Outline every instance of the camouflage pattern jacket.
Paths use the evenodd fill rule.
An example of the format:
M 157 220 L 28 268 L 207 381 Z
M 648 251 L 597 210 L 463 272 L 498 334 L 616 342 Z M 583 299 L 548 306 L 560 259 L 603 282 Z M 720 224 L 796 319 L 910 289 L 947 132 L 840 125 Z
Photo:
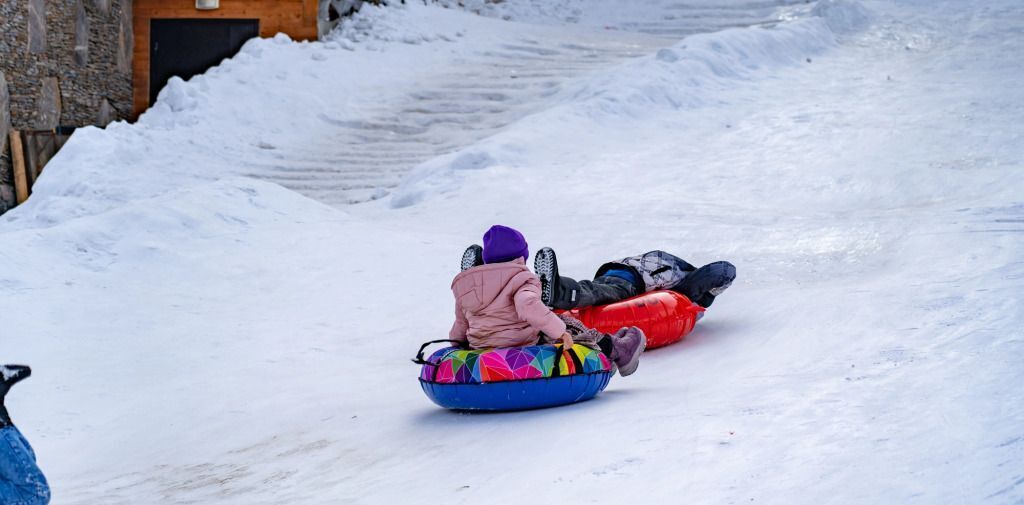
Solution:
M 688 274 L 697 268 L 678 257 L 663 251 L 655 250 L 636 256 L 632 256 L 602 265 L 594 276 L 598 277 L 613 269 L 624 269 L 632 272 L 637 276 L 638 292 L 644 292 L 661 289 L 671 289 L 680 283 Z

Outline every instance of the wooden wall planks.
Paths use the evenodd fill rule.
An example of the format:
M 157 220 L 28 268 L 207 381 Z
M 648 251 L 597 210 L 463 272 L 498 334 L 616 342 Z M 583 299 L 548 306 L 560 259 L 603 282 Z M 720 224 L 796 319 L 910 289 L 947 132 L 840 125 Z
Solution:
M 315 40 L 317 36 L 317 22 L 318 0 L 220 0 L 220 8 L 215 10 L 196 10 L 194 0 L 134 0 L 133 19 L 134 44 L 132 70 L 133 74 L 133 116 L 136 117 L 149 107 L 150 43 L 150 23 L 152 19 L 188 18 L 192 19 L 215 18 L 260 19 L 260 37 L 271 37 L 280 32 L 284 33 L 297 40 Z

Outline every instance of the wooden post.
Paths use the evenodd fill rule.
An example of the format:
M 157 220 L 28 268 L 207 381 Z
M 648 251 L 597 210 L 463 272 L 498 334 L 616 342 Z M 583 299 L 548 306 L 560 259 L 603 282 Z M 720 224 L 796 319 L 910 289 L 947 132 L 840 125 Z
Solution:
M 36 164 L 35 159 L 35 136 L 32 131 L 25 131 L 20 135 L 22 144 L 21 148 L 23 154 L 22 156 L 24 168 L 25 179 L 28 190 L 27 196 L 31 194 L 31 190 L 35 181 L 35 168 Z
M 14 178 L 16 194 L 16 204 L 22 204 L 29 196 L 29 188 L 27 176 L 23 149 L 21 135 L 18 130 L 11 130 L 9 134 L 11 154 L 12 155 Z

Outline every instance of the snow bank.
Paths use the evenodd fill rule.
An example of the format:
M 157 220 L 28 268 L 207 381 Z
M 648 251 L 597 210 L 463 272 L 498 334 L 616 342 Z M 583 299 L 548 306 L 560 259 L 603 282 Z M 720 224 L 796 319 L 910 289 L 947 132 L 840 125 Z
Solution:
M 596 121 L 610 122 L 622 117 L 637 119 L 662 113 L 666 110 L 692 109 L 716 102 L 716 92 L 764 74 L 763 70 L 799 64 L 835 45 L 833 34 L 819 18 L 791 22 L 768 29 L 758 27 L 695 35 L 670 48 L 663 49 L 655 55 L 621 67 L 615 73 L 603 75 L 593 79 L 576 92 L 576 98 L 586 109 L 586 116 Z
M 305 223 L 344 220 L 344 212 L 323 205 L 276 185 L 246 178 L 229 177 L 170 191 L 155 197 L 128 201 L 110 211 L 73 220 L 56 222 L 43 234 L 35 230 L 5 231 L 3 240 L 37 251 L 33 256 L 12 256 L 5 265 L 1 285 L 28 285 L 39 280 L 39 265 L 51 265 L 44 274 L 56 281 L 78 277 L 79 270 L 100 275 L 116 264 L 118 270 L 149 269 L 155 266 L 166 273 L 178 271 L 177 276 L 196 265 L 195 250 L 183 250 L 179 246 L 187 243 L 220 241 L 230 237 L 241 237 L 253 230 Z M 211 262 L 207 267 L 216 268 Z

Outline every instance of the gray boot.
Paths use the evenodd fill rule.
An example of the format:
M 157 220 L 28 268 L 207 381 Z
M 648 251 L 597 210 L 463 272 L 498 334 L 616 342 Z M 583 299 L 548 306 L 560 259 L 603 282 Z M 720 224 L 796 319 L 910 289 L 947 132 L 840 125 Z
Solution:
M 640 356 L 646 347 L 647 340 L 643 331 L 636 327 L 626 327 L 617 331 L 616 334 L 611 336 L 613 346 L 612 359 L 618 367 L 620 376 L 624 377 L 633 374 L 638 367 Z

